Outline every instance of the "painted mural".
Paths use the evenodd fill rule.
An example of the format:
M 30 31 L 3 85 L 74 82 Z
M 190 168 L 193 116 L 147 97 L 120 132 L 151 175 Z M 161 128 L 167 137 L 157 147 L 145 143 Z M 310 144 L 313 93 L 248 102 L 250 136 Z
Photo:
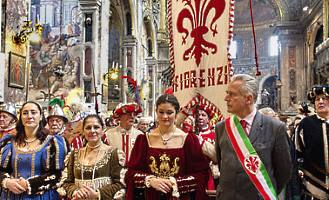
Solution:
M 19 33 L 20 29 L 27 19 L 28 13 L 28 1 L 24 0 L 7 0 L 6 9 L 6 15 L 3 15 L 6 23 L 1 25 L 5 26 L 5 39 L 2 41 L 5 45 L 5 50 L 6 54 L 5 59 L 5 74 L 12 70 L 14 65 L 10 66 L 13 63 L 14 59 L 12 58 L 10 63 L 10 55 L 14 54 L 20 58 L 26 57 L 26 45 L 17 45 L 13 43 L 12 38 L 16 33 Z M 10 87 L 4 87 L 4 101 L 9 102 L 15 102 L 18 104 L 22 103 L 25 99 L 26 89 L 23 78 L 19 85 L 21 87 L 17 88 L 14 84 L 11 85 L 8 79 L 9 77 L 5 75 L 5 79 L 4 83 Z M 25 59 L 20 64 L 23 70 L 25 66 Z
M 80 87 L 80 71 L 82 50 L 81 47 L 81 26 L 82 18 L 81 13 L 78 8 L 78 0 L 46 0 L 33 0 L 31 7 L 31 15 L 34 22 L 38 21 L 43 26 L 43 30 L 41 42 L 30 45 L 30 64 L 31 62 L 29 81 L 29 99 L 34 100 L 46 100 L 55 97 L 66 97 L 69 91 L 76 87 Z

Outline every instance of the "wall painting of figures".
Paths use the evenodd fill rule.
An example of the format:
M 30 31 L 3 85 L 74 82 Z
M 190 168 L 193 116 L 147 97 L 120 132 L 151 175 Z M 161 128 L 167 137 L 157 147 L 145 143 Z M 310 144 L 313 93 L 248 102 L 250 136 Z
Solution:
M 42 39 L 40 43 L 32 44 L 30 46 L 30 57 L 31 69 L 29 79 L 29 99 L 34 100 L 42 100 L 55 97 L 66 97 L 70 90 L 77 87 L 80 87 L 80 70 L 82 52 L 81 41 L 81 31 L 82 15 L 78 5 L 78 0 L 34 0 L 31 4 L 31 17 L 34 22 L 40 23 L 43 27 Z

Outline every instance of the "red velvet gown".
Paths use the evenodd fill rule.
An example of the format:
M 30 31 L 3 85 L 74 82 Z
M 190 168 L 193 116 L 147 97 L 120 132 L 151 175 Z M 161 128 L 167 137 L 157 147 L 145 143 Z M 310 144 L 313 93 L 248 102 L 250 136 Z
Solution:
M 147 136 L 143 134 L 137 137 L 134 148 L 132 150 L 130 159 L 128 163 L 128 170 L 125 177 L 127 188 L 126 200 L 134 200 L 134 188 L 141 188 L 145 189 L 145 194 L 144 192 L 145 199 L 155 200 L 160 199 L 160 194 L 164 194 L 151 187 L 147 188 L 145 185 L 145 177 L 149 175 L 154 175 L 158 177 L 166 178 L 171 176 L 176 178 L 180 200 L 186 200 L 190 199 L 190 195 L 193 191 L 196 200 L 204 200 L 208 199 L 205 189 L 207 184 L 209 167 L 207 160 L 203 154 L 197 137 L 192 134 L 187 134 L 183 147 L 166 149 L 149 147 Z M 178 198 L 173 197 L 171 192 L 168 192 L 165 199 L 169 200 Z

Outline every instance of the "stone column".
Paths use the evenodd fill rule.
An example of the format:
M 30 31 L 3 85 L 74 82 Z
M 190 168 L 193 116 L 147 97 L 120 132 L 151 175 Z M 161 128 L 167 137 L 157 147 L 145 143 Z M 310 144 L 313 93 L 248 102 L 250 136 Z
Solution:
M 158 57 L 157 73 L 159 77 L 157 82 L 158 86 L 156 88 L 156 96 L 158 96 L 158 94 L 162 93 L 163 89 L 163 86 L 161 82 L 158 81 L 162 81 L 160 79 L 162 74 L 160 73 L 167 69 L 170 65 L 169 56 L 169 40 L 158 40 Z
M 101 82 L 102 78 L 99 53 L 100 45 L 99 39 L 101 35 L 99 31 L 99 18 L 101 6 L 101 0 L 79 0 L 79 4 L 81 9 L 83 18 L 85 23 L 84 23 L 82 31 L 83 35 L 82 37 L 84 48 L 82 49 L 90 48 L 92 52 L 90 60 L 94 76 L 93 75 L 87 76 L 83 73 L 85 68 L 85 52 L 83 55 L 81 64 L 82 68 L 81 73 L 83 80 L 91 80 L 91 84 L 92 86 L 91 90 L 94 94 L 92 95 L 93 100 L 91 101 L 95 103 L 95 97 L 93 95 L 101 94 Z M 88 19 L 87 20 L 87 15 L 92 17 L 91 21 L 92 27 L 92 40 L 85 42 L 86 34 L 86 23 Z M 99 95 L 97 98 L 98 108 L 101 112 L 100 104 L 101 106 L 101 96 Z M 96 91 L 94 91 L 96 87 Z M 95 80 L 92 79 L 95 78 Z
M 100 62 L 99 66 L 100 70 L 99 76 L 99 80 L 98 84 L 100 85 L 100 88 L 102 88 L 102 84 L 107 84 L 103 78 L 103 74 L 104 76 L 108 72 L 110 65 L 108 61 L 109 43 L 109 25 L 111 17 L 110 6 L 110 1 L 102 1 L 101 11 L 101 15 L 100 28 L 101 29 L 100 40 L 101 41 L 99 47 L 100 45 Z M 108 109 L 107 108 L 106 104 L 101 104 L 102 106 L 102 111 L 106 111 Z M 106 103 L 108 103 L 108 98 L 107 96 Z
M 276 30 L 276 34 L 278 34 L 281 47 L 279 68 L 280 74 L 279 80 L 277 84 L 278 88 L 278 96 L 281 105 L 278 109 L 284 112 L 290 112 L 294 111 L 294 104 L 299 103 L 302 99 L 305 89 L 302 83 L 305 83 L 305 79 L 303 57 L 303 50 L 304 46 L 303 37 L 302 33 L 297 24 L 293 22 L 287 21 L 277 25 Z
M 136 66 L 136 53 L 137 39 L 133 36 L 126 36 L 123 40 L 122 47 L 123 63 L 123 67 L 121 71 L 122 74 L 131 76 L 134 79 L 136 79 L 135 72 L 137 67 Z M 127 88 L 127 82 L 125 79 L 122 84 L 122 92 L 123 90 L 124 92 L 124 88 Z M 123 92 L 123 95 L 122 97 L 124 101 L 127 101 L 127 97 L 125 93 Z M 140 80 L 137 80 L 137 84 L 139 85 L 140 84 Z
M 126 36 L 123 40 L 122 45 L 122 49 L 124 58 L 123 61 L 123 65 L 127 72 L 130 71 L 133 78 L 136 78 L 136 72 L 135 74 L 136 66 L 136 55 L 137 39 L 133 36 Z
M 322 12 L 323 16 L 323 41 L 325 41 L 328 37 L 328 18 L 329 12 L 328 14 L 329 10 L 328 11 L 329 7 L 328 9 L 329 5 L 329 0 L 323 0 L 323 14 Z
M 152 116 L 154 119 L 155 115 L 155 109 L 154 107 L 156 99 L 156 76 L 157 66 L 156 59 L 153 57 L 149 57 L 145 59 L 146 61 L 146 67 L 148 71 L 148 77 L 150 77 L 150 89 L 152 89 L 151 94 L 152 98 L 148 100 L 147 105 L 145 106 L 147 110 L 145 114 L 148 116 Z
M 167 7 L 166 0 L 160 0 L 160 21 L 159 26 L 158 37 L 160 40 L 165 39 L 166 39 L 166 21 Z
M 165 31 L 166 29 L 166 19 L 167 9 L 166 0 L 160 0 L 160 25 L 159 30 L 161 31 Z

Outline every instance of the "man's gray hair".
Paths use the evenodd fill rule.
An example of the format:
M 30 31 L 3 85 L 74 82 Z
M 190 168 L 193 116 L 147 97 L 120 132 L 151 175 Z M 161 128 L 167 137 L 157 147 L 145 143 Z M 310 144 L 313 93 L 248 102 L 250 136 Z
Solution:
M 257 98 L 258 85 L 258 81 L 253 77 L 247 74 L 236 74 L 231 77 L 231 82 L 238 81 L 242 81 L 243 83 L 243 85 L 240 92 L 243 94 L 252 94 L 254 99 L 254 103 L 256 102 Z

